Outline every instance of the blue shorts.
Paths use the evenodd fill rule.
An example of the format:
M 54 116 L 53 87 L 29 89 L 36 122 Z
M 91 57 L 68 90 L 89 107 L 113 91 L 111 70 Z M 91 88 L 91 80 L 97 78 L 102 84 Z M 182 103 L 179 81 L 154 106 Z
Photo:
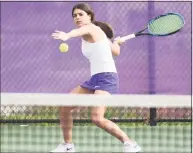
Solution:
M 87 81 L 86 81 L 81 85 L 80 86 L 87 89 L 95 91 L 96 90 L 101 90 L 109 92 L 110 94 L 114 94 L 118 93 L 119 83 L 119 81 L 118 74 L 113 72 L 102 72 L 104 73 L 99 73 L 94 75 Z

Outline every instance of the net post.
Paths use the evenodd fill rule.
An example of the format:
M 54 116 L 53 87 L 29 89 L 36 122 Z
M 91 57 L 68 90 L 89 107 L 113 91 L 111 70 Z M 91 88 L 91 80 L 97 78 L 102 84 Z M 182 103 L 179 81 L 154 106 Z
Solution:
M 150 108 L 150 118 L 149 122 L 150 126 L 156 126 L 157 125 L 156 118 L 157 114 L 156 116 L 156 108 Z
M 155 84 L 156 86 L 155 78 L 156 80 L 155 75 L 155 63 L 156 65 L 155 56 L 155 46 L 154 39 L 151 37 L 146 38 L 148 39 L 148 51 L 149 49 L 148 56 L 148 64 L 149 70 L 148 68 L 149 74 L 149 94 L 156 94 L 156 87 Z M 150 117 L 149 122 L 150 126 L 155 126 L 157 125 L 156 118 L 156 108 L 151 108 L 149 109 L 150 113 Z M 154 16 L 155 10 L 155 6 L 153 5 L 155 5 L 153 1 L 149 1 L 148 4 L 148 20 L 151 20 Z

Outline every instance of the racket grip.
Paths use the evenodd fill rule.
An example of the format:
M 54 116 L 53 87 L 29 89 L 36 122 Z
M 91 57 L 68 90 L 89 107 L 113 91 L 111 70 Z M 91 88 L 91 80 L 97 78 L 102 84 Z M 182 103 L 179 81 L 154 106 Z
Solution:
M 123 37 L 121 37 L 121 39 L 123 42 L 125 41 L 136 37 L 135 34 L 131 34 Z

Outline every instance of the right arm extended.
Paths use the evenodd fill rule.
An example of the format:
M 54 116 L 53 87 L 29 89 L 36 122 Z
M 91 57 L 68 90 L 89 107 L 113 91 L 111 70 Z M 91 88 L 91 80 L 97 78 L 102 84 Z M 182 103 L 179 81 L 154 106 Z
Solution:
M 56 30 L 53 34 L 52 32 L 52 37 L 55 39 L 57 39 L 65 41 L 71 38 L 85 35 L 90 34 L 91 34 L 92 30 L 91 26 L 90 25 L 86 25 L 77 29 L 74 29 L 67 33 L 66 33 L 62 31 L 58 31 Z

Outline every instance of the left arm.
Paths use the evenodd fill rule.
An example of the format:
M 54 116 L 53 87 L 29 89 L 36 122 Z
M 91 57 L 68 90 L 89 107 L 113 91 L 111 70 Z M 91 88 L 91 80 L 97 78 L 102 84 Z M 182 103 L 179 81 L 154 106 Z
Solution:
M 71 30 L 70 32 L 66 33 L 62 31 L 58 31 L 56 30 L 53 34 L 52 32 L 52 37 L 55 39 L 59 39 L 65 41 L 71 38 L 85 35 L 90 34 L 91 34 L 92 31 L 91 26 L 87 25 L 88 26 L 79 27 L 81 28 Z
M 88 26 L 84 26 L 77 29 L 72 30 L 68 33 L 67 34 L 69 38 L 71 38 L 85 35 L 90 34 L 91 34 L 91 27 L 87 25 Z

